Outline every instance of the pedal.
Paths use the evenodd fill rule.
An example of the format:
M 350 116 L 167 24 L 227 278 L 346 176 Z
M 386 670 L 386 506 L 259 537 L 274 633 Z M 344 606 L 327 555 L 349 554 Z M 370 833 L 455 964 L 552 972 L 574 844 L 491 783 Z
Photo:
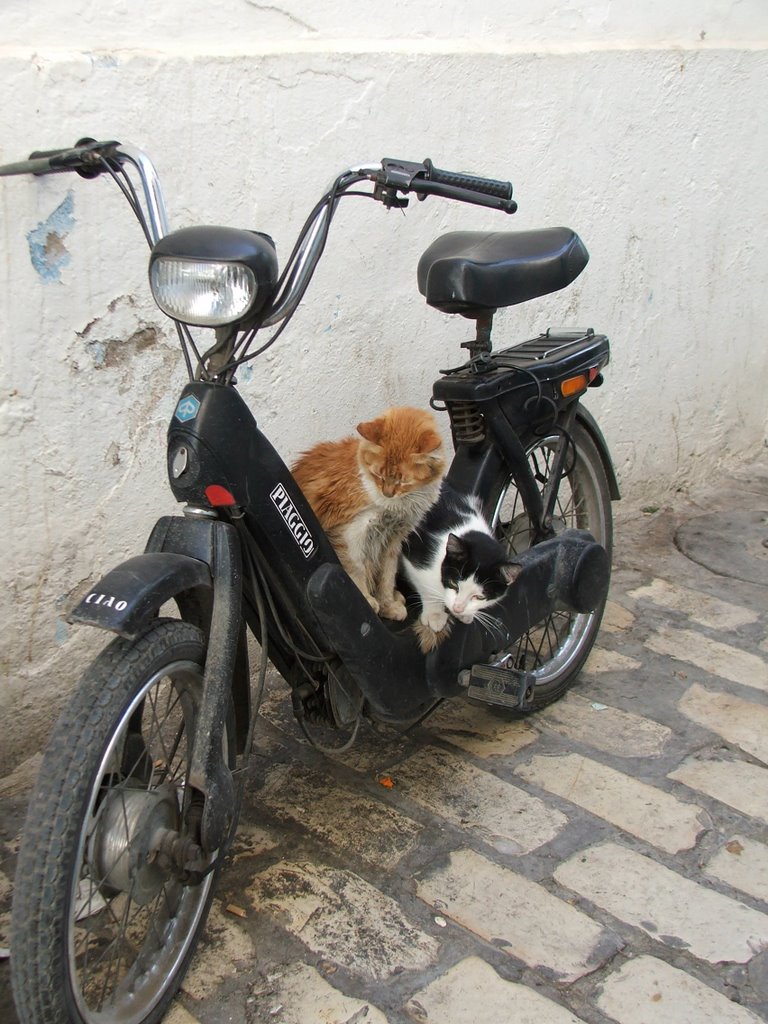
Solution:
M 476 700 L 521 711 L 525 711 L 532 706 L 536 678 L 533 673 L 481 664 L 476 664 L 470 669 L 467 696 Z

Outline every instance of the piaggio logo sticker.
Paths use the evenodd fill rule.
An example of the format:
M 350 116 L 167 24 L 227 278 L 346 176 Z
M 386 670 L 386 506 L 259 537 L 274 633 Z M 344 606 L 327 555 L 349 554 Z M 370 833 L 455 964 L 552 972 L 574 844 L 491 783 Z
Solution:
M 200 407 L 200 401 L 193 395 L 187 395 L 178 402 L 175 413 L 175 418 L 181 422 L 188 422 L 196 417 Z
M 277 484 L 270 495 L 272 500 L 289 529 L 305 557 L 309 558 L 315 550 L 315 542 L 305 523 L 296 509 L 282 484 Z

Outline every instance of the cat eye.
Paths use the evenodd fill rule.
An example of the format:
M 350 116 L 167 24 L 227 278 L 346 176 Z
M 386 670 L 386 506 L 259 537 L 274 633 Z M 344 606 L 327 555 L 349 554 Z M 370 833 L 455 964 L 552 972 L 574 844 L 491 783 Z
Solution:
M 458 582 L 454 580 L 449 580 L 445 582 L 447 587 L 452 590 L 458 592 L 459 588 Z

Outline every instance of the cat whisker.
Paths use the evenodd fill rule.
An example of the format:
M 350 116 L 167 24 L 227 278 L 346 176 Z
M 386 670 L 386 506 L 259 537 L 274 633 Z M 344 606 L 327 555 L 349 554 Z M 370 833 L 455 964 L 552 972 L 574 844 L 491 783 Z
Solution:
M 475 620 L 493 637 L 499 639 L 503 639 L 505 635 L 505 631 L 502 623 L 497 617 L 493 616 L 486 612 L 480 611 L 475 614 Z

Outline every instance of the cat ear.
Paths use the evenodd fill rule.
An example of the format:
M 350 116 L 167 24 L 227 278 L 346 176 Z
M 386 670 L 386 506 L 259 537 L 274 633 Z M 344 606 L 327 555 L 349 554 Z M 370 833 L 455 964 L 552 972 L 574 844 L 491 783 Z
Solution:
M 380 417 L 374 420 L 359 423 L 356 428 L 359 434 L 365 439 L 374 444 L 380 445 L 383 428 L 383 418 Z
M 522 565 L 511 563 L 504 563 L 498 568 L 503 581 L 508 585 L 512 584 L 515 581 L 522 571 Z
M 433 429 L 429 429 L 422 432 L 419 436 L 415 450 L 420 454 L 428 455 L 435 452 L 441 447 L 442 441 L 441 437 Z
M 449 533 L 446 541 L 446 554 L 455 557 L 463 556 L 465 553 L 465 546 L 460 537 L 452 533 Z

